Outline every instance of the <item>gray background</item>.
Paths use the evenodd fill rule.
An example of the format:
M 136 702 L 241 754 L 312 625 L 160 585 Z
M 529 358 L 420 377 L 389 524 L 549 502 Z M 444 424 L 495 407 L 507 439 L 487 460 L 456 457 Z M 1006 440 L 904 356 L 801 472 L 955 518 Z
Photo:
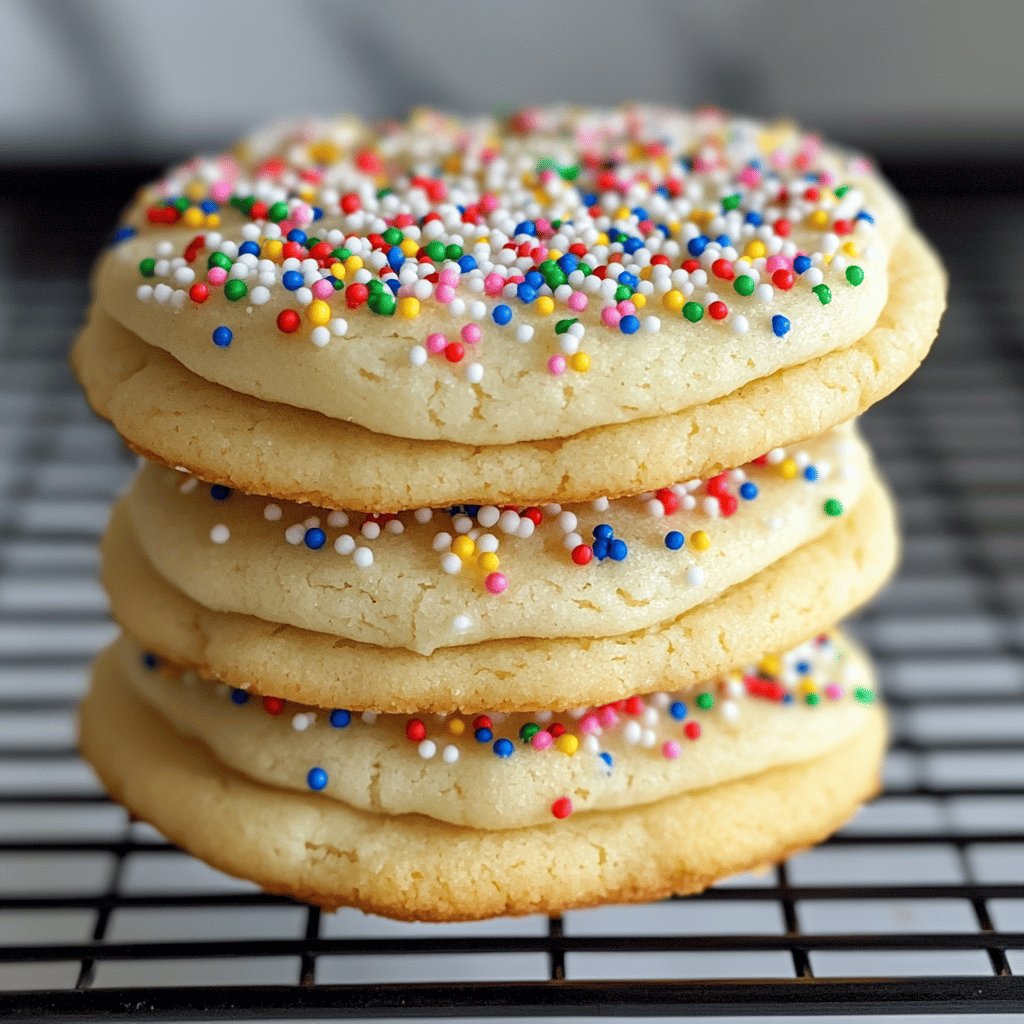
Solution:
M 199 146 L 213 146 L 268 118 L 307 111 L 352 110 L 370 117 L 396 115 L 417 103 L 475 110 L 561 99 L 608 104 L 630 97 L 689 105 L 710 101 L 764 115 L 791 114 L 831 135 L 890 156 L 968 155 L 978 159 L 1024 155 L 1024 1 L 1016 0 L 713 0 L 698 3 L 661 0 L 500 0 L 360 3 L 179 0 L 0 0 L 0 160 L 36 162 L 82 159 L 166 159 Z

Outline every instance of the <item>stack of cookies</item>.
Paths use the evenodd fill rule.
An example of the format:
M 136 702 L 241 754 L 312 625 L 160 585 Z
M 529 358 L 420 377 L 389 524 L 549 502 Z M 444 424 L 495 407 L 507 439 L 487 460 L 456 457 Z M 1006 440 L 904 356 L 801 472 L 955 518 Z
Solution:
M 99 656 L 81 715 L 81 747 L 114 797 L 178 844 L 219 868 L 327 908 L 349 905 L 400 918 L 452 921 L 691 893 L 737 871 L 767 865 L 826 837 L 877 789 L 887 729 L 868 660 L 835 624 L 881 588 L 898 558 L 894 510 L 852 420 L 914 371 L 933 340 L 945 299 L 942 269 L 872 165 L 793 128 L 703 112 L 631 107 L 616 110 L 526 109 L 504 119 L 457 120 L 429 111 L 373 127 L 353 119 L 286 123 L 249 137 L 229 153 L 187 161 L 138 193 L 95 271 L 93 304 L 73 359 L 90 401 L 144 461 L 115 510 L 103 546 L 103 577 L 122 636 Z

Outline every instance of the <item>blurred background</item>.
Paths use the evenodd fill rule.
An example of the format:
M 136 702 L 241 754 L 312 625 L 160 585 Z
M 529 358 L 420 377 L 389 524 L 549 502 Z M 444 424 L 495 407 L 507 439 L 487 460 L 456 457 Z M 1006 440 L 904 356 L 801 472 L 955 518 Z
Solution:
M 640 1014 L 658 998 L 699 1002 L 713 992 L 723 1013 L 800 1012 L 796 993 L 817 1013 L 882 1012 L 1019 1012 L 1024 1002 L 1024 296 L 1024 0 L 632 0 L 289 2 L 210 0 L 0 0 L 0 1020 L 165 1018 L 267 1014 L 268 992 L 284 1007 L 359 1008 L 493 1010 L 526 996 L 475 982 L 560 979 L 537 999 L 593 996 L 595 1009 Z M 88 269 L 131 191 L 166 162 L 227 143 L 267 119 L 306 112 L 396 116 L 415 104 L 478 112 L 552 100 L 611 105 L 629 98 L 690 106 L 711 102 L 760 116 L 792 116 L 832 138 L 877 155 L 950 268 L 950 307 L 932 355 L 905 388 L 865 416 L 862 424 L 899 498 L 906 542 L 900 576 L 852 627 L 877 657 L 896 728 L 882 795 L 831 843 L 686 902 L 441 928 L 389 923 L 348 912 L 325 918 L 203 867 L 109 803 L 75 751 L 74 712 L 91 656 L 114 634 L 98 579 L 96 541 L 133 463 L 109 427 L 89 413 L 65 359 L 88 300 Z M 431 1002 L 407 1002 L 408 982 L 441 982 Z
M 353 111 L 372 118 L 402 114 L 410 105 L 432 104 L 460 112 L 562 100 L 606 105 L 636 98 L 691 106 L 711 102 L 762 116 L 791 115 L 839 139 L 892 158 L 965 156 L 975 160 L 1024 155 L 1024 4 L 1018 0 L 721 0 L 707 1 L 538 0 L 416 3 L 405 0 L 377 0 L 373 3 L 174 0 L 165 4 L 143 0 L 4 0 L 0 49 L 0 162 L 163 160 L 203 147 L 217 146 L 266 119 L 301 112 Z

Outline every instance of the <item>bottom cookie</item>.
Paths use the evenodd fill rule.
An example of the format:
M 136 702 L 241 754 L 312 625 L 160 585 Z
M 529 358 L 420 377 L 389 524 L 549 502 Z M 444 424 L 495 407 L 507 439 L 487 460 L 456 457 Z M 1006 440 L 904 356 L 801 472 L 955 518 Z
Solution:
M 308 795 L 257 784 L 225 768 L 202 746 L 183 737 L 133 693 L 110 651 L 96 661 L 91 689 L 80 710 L 80 746 L 114 798 L 177 844 L 221 870 L 256 881 L 264 888 L 330 909 L 348 905 L 399 919 L 445 921 L 563 911 L 608 902 L 637 902 L 696 892 L 731 874 L 776 862 L 825 838 L 877 791 L 887 732 L 884 711 L 871 707 L 865 726 L 836 748 L 812 760 L 628 810 L 587 813 L 533 828 L 487 831 L 455 826 L 416 815 L 388 816 L 358 810 Z

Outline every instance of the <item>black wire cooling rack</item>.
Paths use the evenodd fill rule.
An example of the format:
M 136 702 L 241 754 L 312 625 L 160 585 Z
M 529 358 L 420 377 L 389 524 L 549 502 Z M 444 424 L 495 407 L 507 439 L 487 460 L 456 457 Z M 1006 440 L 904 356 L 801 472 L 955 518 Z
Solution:
M 1012 248 L 1024 234 L 1024 203 L 1014 194 L 980 195 L 975 180 L 963 196 L 917 194 L 916 215 L 946 252 L 952 276 L 952 305 L 934 354 L 912 383 L 866 417 L 864 426 L 901 500 L 907 547 L 901 576 L 855 625 L 878 659 L 897 727 L 884 794 L 834 839 L 762 876 L 746 876 L 687 900 L 459 926 L 402 925 L 348 911 L 331 916 L 266 894 L 193 861 L 108 802 L 75 752 L 73 716 L 89 656 L 113 634 L 97 582 L 96 537 L 131 464 L 108 428 L 91 418 L 64 365 L 67 345 L 84 307 L 88 260 L 131 180 L 127 173 L 75 175 L 75 216 L 54 218 L 49 203 L 68 201 L 66 172 L 47 176 L 5 175 L 14 192 L 0 212 L 0 423 L 0 1020 L 200 1019 L 309 1017 L 781 1015 L 1012 1012 L 1024 1009 L 1024 521 L 1024 305 Z

